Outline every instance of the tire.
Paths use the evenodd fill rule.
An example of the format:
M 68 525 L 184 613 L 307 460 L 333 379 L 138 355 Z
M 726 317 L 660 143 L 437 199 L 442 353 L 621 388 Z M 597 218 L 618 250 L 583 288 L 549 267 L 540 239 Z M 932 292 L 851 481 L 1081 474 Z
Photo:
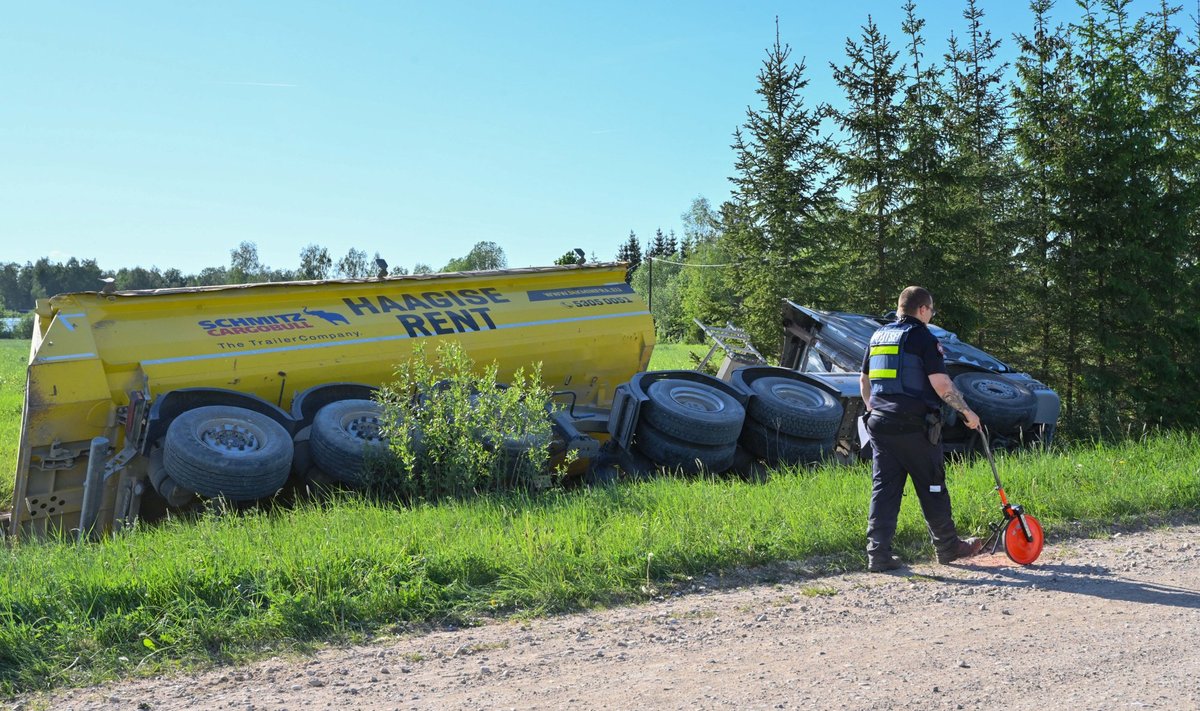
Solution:
M 979 416 L 983 424 L 995 431 L 1008 433 L 1030 425 L 1036 412 L 1036 396 L 1025 385 L 996 374 L 979 372 L 967 372 L 954 377 L 954 384 L 962 393 L 965 401 Z
M 834 439 L 818 440 L 794 437 L 780 431 L 773 427 L 754 420 L 748 420 L 741 436 L 741 443 L 748 452 L 769 463 L 796 464 L 807 464 L 816 463 L 832 455 L 834 448 Z
M 638 450 L 657 465 L 673 469 L 680 469 L 687 473 L 696 473 L 702 470 L 714 473 L 725 471 L 732 466 L 736 452 L 736 441 L 723 445 L 702 445 L 678 439 L 660 431 L 643 422 L 635 432 L 635 443 Z
M 641 418 L 658 431 L 686 443 L 723 446 L 736 442 L 745 418 L 745 410 L 737 400 L 727 393 L 707 384 L 684 380 L 664 379 L 652 383 L 647 390 L 649 401 L 642 406 Z
M 149 478 L 153 489 L 164 499 L 169 506 L 178 508 L 184 506 L 195 498 L 196 494 L 177 484 L 168 474 L 163 464 L 163 452 L 161 447 L 155 447 L 150 456 Z
M 365 485 L 365 463 L 368 452 L 373 450 L 379 452 L 386 450 L 387 442 L 380 430 L 380 421 L 383 410 L 379 404 L 371 400 L 350 399 L 333 402 L 322 407 L 314 418 L 309 441 L 312 458 L 317 467 L 334 479 L 355 486 Z
M 293 450 L 292 440 L 283 426 L 266 415 L 242 408 L 229 406 L 205 406 L 186 411 L 172 421 L 164 438 L 163 449 L 163 466 L 167 476 L 179 486 L 205 497 L 222 496 L 233 501 L 252 501 L 272 495 L 284 485 L 290 472 Z
M 784 434 L 802 438 L 825 441 L 835 435 L 843 417 L 843 406 L 833 395 L 811 384 L 782 377 L 764 377 L 753 381 L 750 388 L 757 396 L 750 401 L 748 417 Z

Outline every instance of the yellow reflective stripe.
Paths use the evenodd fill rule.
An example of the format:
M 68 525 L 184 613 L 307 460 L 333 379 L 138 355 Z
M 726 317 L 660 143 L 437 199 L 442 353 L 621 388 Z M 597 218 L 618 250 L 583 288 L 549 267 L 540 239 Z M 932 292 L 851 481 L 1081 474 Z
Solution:
M 897 377 L 897 371 L 893 369 L 870 369 L 868 375 L 870 379 L 893 379 Z
M 882 345 L 880 346 L 875 346 L 871 347 L 870 354 L 871 356 L 884 355 L 895 355 L 899 353 L 899 345 Z

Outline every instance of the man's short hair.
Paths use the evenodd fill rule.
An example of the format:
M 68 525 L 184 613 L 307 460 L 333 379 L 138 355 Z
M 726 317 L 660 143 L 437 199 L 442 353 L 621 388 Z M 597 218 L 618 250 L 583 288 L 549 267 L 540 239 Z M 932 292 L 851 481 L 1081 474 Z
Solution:
M 926 306 L 932 307 L 933 301 L 932 295 L 927 289 L 917 286 L 909 286 L 902 291 L 898 299 L 897 311 L 909 315 L 914 315 L 921 307 Z

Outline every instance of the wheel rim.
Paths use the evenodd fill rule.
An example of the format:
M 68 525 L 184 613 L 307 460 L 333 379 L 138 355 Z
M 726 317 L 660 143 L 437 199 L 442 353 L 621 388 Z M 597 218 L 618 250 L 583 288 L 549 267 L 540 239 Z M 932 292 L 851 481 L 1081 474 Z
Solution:
M 770 391 L 777 398 L 791 405 L 797 405 L 806 408 L 815 408 L 824 404 L 824 400 L 811 389 L 796 383 L 778 383 L 771 386 Z
M 1033 541 L 1027 541 L 1021 526 L 1020 520 L 1016 519 L 1011 520 L 1006 527 L 1004 535 L 1004 546 L 1007 554 L 1011 560 L 1022 565 L 1028 565 L 1034 562 L 1039 556 L 1042 550 L 1044 542 L 1044 534 L 1039 521 L 1034 517 L 1026 514 L 1024 517 Z
M 725 403 L 718 397 L 712 393 L 700 388 L 691 386 L 678 386 L 670 391 L 670 397 L 676 404 L 692 410 L 711 413 L 720 412 L 725 409 Z
M 367 412 L 356 412 L 345 415 L 341 421 L 341 428 L 353 438 L 361 440 L 365 443 L 381 443 L 385 439 L 382 433 L 382 424 L 377 414 Z
M 223 456 L 236 458 L 250 456 L 262 449 L 266 437 L 262 429 L 248 422 L 234 418 L 216 418 L 203 421 L 196 429 L 197 439 L 207 447 Z
M 993 400 L 1017 400 L 1020 396 L 1019 391 L 1011 385 L 998 380 L 987 379 L 975 381 L 971 385 L 971 389 L 980 394 Z

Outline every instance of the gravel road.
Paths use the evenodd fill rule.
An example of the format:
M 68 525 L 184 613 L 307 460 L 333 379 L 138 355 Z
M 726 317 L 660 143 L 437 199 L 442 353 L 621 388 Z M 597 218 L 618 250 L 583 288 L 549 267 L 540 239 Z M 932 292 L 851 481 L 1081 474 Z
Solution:
M 736 587 L 714 578 L 696 580 L 691 592 L 626 608 L 398 637 L 359 647 L 325 649 L 309 657 L 273 660 L 189 675 L 130 680 L 17 701 L 25 708 L 102 709 L 510 709 L 606 708 L 701 709 L 996 709 L 1014 706 L 1083 709 L 1200 709 L 1200 525 L 1182 525 L 1091 539 L 1051 540 L 1035 567 L 1017 568 L 1002 555 L 977 557 L 964 566 L 920 563 L 893 573 L 808 577 L 795 565 L 776 583 L 752 582 Z

